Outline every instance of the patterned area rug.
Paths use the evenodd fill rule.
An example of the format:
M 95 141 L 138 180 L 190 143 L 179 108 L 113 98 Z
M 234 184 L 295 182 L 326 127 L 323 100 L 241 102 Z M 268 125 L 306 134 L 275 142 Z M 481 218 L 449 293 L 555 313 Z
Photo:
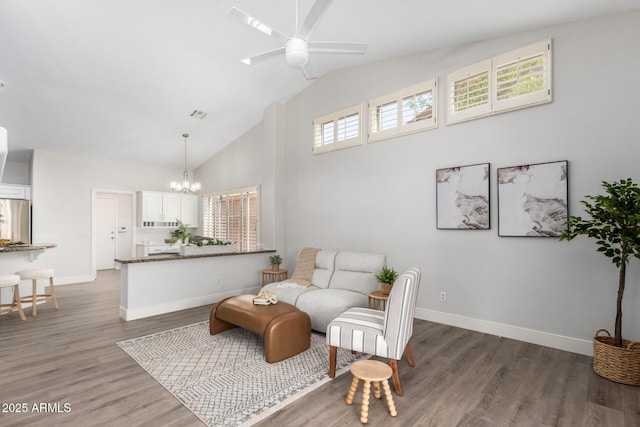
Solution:
M 198 323 L 118 343 L 118 345 L 157 381 L 206 424 L 210 426 L 247 426 L 259 421 L 328 381 L 328 351 L 324 335 L 312 333 L 311 348 L 296 356 L 274 364 L 266 363 L 264 359 L 264 341 L 261 336 L 238 328 L 213 336 L 209 335 L 209 321 Z M 338 349 L 337 375 L 347 372 L 352 362 L 367 357 Z

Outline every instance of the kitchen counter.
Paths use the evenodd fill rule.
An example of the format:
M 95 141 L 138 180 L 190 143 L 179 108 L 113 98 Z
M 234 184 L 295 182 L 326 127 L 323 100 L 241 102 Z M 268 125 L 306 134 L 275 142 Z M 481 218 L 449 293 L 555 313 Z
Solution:
M 121 265 L 121 299 L 120 314 L 121 318 L 128 321 L 189 308 L 212 304 L 226 297 L 244 294 L 256 294 L 260 287 L 262 271 L 269 266 L 268 254 L 275 253 L 274 249 L 249 252 L 215 253 L 182 255 L 156 255 L 114 260 Z
M 233 252 L 223 253 L 201 254 L 186 255 L 172 254 L 152 255 L 144 257 L 137 257 L 125 259 L 120 259 L 116 258 L 115 261 L 122 264 L 128 264 L 143 263 L 167 261 L 172 261 L 188 259 L 229 256 L 235 256 L 268 253 L 275 252 L 275 250 L 261 250 L 249 252 Z
M 13 274 L 18 271 L 22 270 L 38 268 L 55 268 L 47 262 L 46 250 L 56 248 L 58 245 L 51 243 L 33 243 L 35 244 L 0 246 L 0 274 Z M 32 282 L 28 279 L 20 282 L 20 294 L 24 297 L 32 294 Z M 9 301 L 13 298 L 13 289 L 7 287 L 0 290 L 2 302 Z M 40 280 L 37 284 L 37 293 L 40 294 L 44 293 L 45 284 L 48 287 L 48 281 Z M 23 308 L 30 307 L 31 303 L 23 303 Z
M 51 243 L 44 243 L 42 244 L 32 244 L 18 245 L 0 246 L 0 253 L 18 252 L 25 251 L 34 251 L 54 248 L 58 245 Z

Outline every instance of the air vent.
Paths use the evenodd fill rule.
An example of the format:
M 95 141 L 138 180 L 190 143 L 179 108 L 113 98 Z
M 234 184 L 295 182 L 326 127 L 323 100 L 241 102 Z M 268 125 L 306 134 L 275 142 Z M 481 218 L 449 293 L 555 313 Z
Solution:
M 192 117 L 198 119 L 203 119 L 206 117 L 207 113 L 203 111 L 199 110 L 195 110 L 189 115 Z

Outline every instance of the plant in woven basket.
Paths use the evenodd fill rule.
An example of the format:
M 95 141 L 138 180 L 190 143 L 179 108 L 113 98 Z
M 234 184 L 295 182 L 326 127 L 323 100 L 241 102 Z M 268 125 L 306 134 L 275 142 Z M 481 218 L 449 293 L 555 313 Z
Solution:
M 560 240 L 571 240 L 580 234 L 596 239 L 597 250 L 611 259 L 618 269 L 618 285 L 615 326 L 615 347 L 622 347 L 623 343 L 622 332 L 622 303 L 625 287 L 627 266 L 632 258 L 640 258 L 640 187 L 630 179 L 623 179 L 618 182 L 601 182 L 607 195 L 585 196 L 589 201 L 582 201 L 586 212 L 591 218 L 584 219 L 579 216 L 570 216 L 567 222 L 569 228 L 561 235 Z
M 385 266 L 382 270 L 375 275 L 376 278 L 381 285 L 381 292 L 384 294 L 388 294 L 390 291 L 394 283 L 398 276 L 398 274 L 393 268 L 389 268 Z
M 272 266 L 272 270 L 274 271 L 278 271 L 279 270 L 279 266 L 283 261 L 282 257 L 278 254 L 274 254 L 274 255 L 269 256 L 269 261 Z

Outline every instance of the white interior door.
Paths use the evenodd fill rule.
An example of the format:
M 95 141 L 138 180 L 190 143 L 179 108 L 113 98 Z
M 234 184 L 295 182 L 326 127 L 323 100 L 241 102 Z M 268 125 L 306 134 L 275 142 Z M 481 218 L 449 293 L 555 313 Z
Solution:
M 96 228 L 96 248 L 97 252 L 96 263 L 97 270 L 111 269 L 115 268 L 116 248 L 117 201 L 115 198 L 103 197 L 97 197 Z

